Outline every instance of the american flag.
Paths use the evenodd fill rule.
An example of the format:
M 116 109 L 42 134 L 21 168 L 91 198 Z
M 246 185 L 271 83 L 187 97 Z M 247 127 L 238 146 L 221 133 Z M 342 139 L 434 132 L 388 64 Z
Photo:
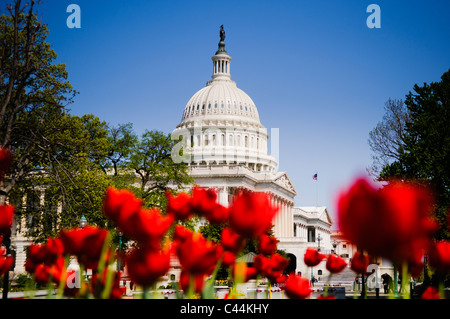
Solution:
M 313 176 L 313 179 L 316 180 L 317 180 L 318 175 L 317 174 L 316 172 Z

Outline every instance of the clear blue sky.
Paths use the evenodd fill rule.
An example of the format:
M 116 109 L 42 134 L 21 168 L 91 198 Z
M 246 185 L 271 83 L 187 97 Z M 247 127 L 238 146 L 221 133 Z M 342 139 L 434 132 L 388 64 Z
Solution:
M 416 83 L 439 81 L 442 74 L 450 68 L 450 1 L 368 1 L 358 0 L 336 1 L 233 1 L 159 1 L 137 0 L 130 1 L 46 0 L 37 9 L 50 30 L 49 41 L 58 55 L 58 62 L 66 63 L 72 85 L 80 92 L 71 108 L 75 115 L 91 113 L 112 124 L 132 122 L 137 133 L 155 129 L 170 133 L 180 121 L 185 106 L 190 97 L 210 80 L 212 70 L 211 59 L 217 48 L 220 24 L 224 25 L 226 32 L 226 49 L 233 59 L 231 68 L 232 78 L 256 103 L 263 126 L 280 129 L 280 170 L 287 171 L 298 192 L 296 206 L 315 206 L 317 185 L 319 205 L 326 205 L 333 217 L 336 209 L 334 199 L 340 188 L 348 186 L 352 179 L 364 173 L 371 161 L 367 140 L 369 132 L 382 117 L 387 98 L 403 99 Z M 81 7 L 81 29 L 70 29 L 66 26 L 67 6 L 73 2 Z M 381 9 L 381 29 L 369 29 L 366 24 L 368 4 L 377 3 Z M 316 171 L 319 178 L 318 185 L 311 177 Z

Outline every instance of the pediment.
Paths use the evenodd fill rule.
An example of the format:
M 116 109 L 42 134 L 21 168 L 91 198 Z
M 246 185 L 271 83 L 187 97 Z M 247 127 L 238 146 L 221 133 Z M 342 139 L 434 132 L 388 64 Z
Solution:
M 292 182 L 288 176 L 287 173 L 283 173 L 280 176 L 275 178 L 274 182 L 288 190 L 296 194 L 297 194 L 296 190 Z

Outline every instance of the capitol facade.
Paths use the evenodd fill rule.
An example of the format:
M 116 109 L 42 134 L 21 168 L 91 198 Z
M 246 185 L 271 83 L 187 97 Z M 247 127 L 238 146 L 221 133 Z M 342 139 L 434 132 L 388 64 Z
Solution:
M 187 163 L 196 185 L 207 188 L 212 188 L 217 191 L 219 203 L 228 207 L 235 192 L 240 189 L 246 189 L 257 192 L 264 192 L 271 196 L 274 204 L 280 208 L 274 221 L 273 234 L 279 241 L 278 248 L 285 251 L 290 260 L 287 271 L 323 277 L 327 274 L 324 262 L 313 269 L 313 273 L 304 265 L 303 257 L 307 247 L 320 248 L 323 253 L 330 253 L 333 249 L 331 235 L 332 220 L 326 207 L 295 207 L 294 201 L 297 191 L 287 173 L 278 171 L 277 159 L 268 153 L 269 133 L 260 121 L 257 107 L 253 101 L 231 78 L 231 58 L 225 49 L 225 35 L 222 27 L 218 49 L 212 59 L 212 79 L 206 82 L 206 86 L 195 93 L 188 101 L 183 111 L 181 121 L 172 134 L 172 139 L 177 141 L 182 137 L 181 141 L 177 143 L 172 154 L 174 161 Z

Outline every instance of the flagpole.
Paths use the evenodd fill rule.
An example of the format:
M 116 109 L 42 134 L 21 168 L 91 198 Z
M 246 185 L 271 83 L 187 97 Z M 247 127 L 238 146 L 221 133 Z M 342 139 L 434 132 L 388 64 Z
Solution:
M 313 176 L 313 178 L 316 182 L 316 207 L 318 207 L 318 175 L 317 170 L 316 172 Z
M 316 207 L 318 207 L 318 178 L 317 176 L 316 183 Z

